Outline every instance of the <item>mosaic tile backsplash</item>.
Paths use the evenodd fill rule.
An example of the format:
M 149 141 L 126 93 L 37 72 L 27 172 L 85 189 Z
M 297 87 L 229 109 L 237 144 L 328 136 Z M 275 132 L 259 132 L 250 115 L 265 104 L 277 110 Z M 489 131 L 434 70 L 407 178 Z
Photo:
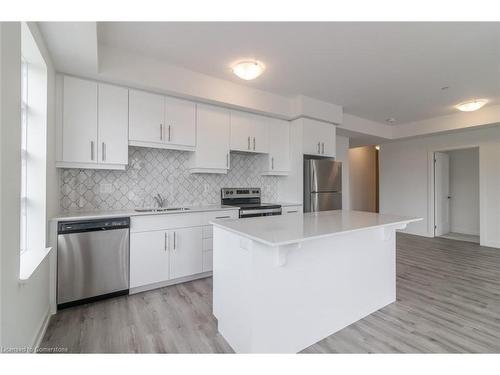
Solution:
M 182 151 L 129 147 L 129 165 L 125 171 L 96 170 L 82 169 L 63 169 L 60 174 L 60 201 L 62 210 L 125 209 L 132 209 L 138 207 L 155 207 L 153 196 L 159 193 L 166 197 L 168 206 L 216 204 L 220 204 L 220 188 L 225 187 L 262 187 L 263 201 L 273 202 L 278 200 L 277 186 L 279 177 L 273 176 L 260 176 L 258 166 L 258 155 L 231 153 L 230 169 L 227 175 L 217 174 L 190 174 L 188 170 L 188 160 L 189 154 Z

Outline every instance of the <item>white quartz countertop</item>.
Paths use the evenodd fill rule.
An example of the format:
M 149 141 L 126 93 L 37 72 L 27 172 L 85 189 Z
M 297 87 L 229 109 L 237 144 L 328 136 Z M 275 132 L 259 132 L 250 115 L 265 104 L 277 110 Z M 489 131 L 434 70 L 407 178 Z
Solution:
M 123 210 L 101 210 L 83 211 L 85 210 L 77 211 L 70 211 L 62 213 L 56 217 L 52 218 L 53 221 L 63 221 L 86 220 L 121 217 L 143 216 L 148 215 L 166 215 L 181 214 L 201 212 L 214 211 L 236 210 L 240 209 L 238 207 L 222 205 L 209 205 L 191 206 L 179 205 L 178 207 L 186 207 L 190 210 L 174 211 L 144 212 L 138 212 L 133 209 Z
M 419 218 L 407 217 L 358 211 L 337 210 L 315 213 L 308 213 L 296 215 L 268 216 L 235 220 L 218 220 L 211 222 L 214 226 L 219 227 L 242 236 L 262 243 L 269 246 L 280 246 L 336 235 L 368 229 L 408 223 L 423 220 Z

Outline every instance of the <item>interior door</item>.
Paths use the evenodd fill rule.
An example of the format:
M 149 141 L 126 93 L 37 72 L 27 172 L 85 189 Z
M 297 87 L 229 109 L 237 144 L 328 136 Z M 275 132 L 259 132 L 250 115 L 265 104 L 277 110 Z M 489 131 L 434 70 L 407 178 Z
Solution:
M 98 157 L 97 132 L 97 98 L 98 86 L 96 82 L 65 76 L 63 86 L 63 161 L 68 162 L 93 163 L 97 163 Z
M 165 230 L 157 231 L 134 233 L 130 234 L 130 287 L 132 288 L 168 280 L 169 278 L 169 263 L 168 234 Z
M 449 155 L 442 152 L 435 152 L 434 157 L 435 198 L 435 236 L 440 236 L 450 232 L 450 188 Z
M 195 103 L 189 101 L 167 97 L 165 99 L 165 137 L 166 143 L 187 146 L 196 146 L 196 107 Z
M 129 141 L 146 142 L 165 143 L 165 130 L 164 125 L 165 115 L 164 111 L 165 102 L 163 96 L 135 90 L 129 90 Z
M 103 84 L 99 84 L 98 128 L 99 154 L 99 162 L 107 164 L 128 164 L 128 89 L 120 87 Z
M 169 231 L 170 249 L 170 278 L 172 279 L 195 274 L 202 272 L 203 262 L 202 227 L 195 227 L 193 228 L 187 228 L 177 229 Z

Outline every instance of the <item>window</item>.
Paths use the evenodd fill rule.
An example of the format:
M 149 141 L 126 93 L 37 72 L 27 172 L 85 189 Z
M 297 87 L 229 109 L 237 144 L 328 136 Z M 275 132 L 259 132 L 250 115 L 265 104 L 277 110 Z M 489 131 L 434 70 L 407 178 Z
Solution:
M 47 66 L 28 24 L 21 23 L 21 54 L 19 79 L 20 85 L 20 109 L 19 130 L 21 142 L 19 150 L 20 154 L 20 203 L 20 242 L 20 279 L 27 280 L 51 250 L 47 246 L 46 235 L 47 231 L 46 204 L 47 152 L 47 122 L 48 108 L 47 104 L 48 90 L 48 77 Z
M 20 198 L 21 202 L 20 219 L 20 243 L 21 253 L 27 249 L 27 208 L 28 204 L 27 189 L 28 141 L 27 143 L 28 130 L 28 63 L 22 58 L 21 69 L 21 187 Z

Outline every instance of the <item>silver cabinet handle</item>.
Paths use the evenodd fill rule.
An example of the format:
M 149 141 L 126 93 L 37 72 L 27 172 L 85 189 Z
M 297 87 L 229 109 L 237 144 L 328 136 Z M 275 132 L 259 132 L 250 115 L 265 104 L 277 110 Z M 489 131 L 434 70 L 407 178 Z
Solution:
M 274 157 L 272 157 L 271 162 L 272 166 L 272 170 L 274 170 Z
M 94 160 L 94 141 L 89 142 L 91 143 L 91 160 Z
M 171 125 L 168 125 L 168 141 L 171 141 Z
M 230 216 L 217 216 L 219 217 L 215 217 L 215 219 L 221 219 L 230 218 Z
M 104 142 L 102 142 L 102 160 L 105 161 L 106 159 L 106 146 Z
M 168 244 L 168 239 L 167 232 L 165 232 L 164 235 L 164 250 L 167 251 L 168 247 L 167 242 Z
M 174 230 L 173 235 L 174 235 L 173 240 L 173 249 L 176 250 L 176 233 Z
M 326 153 L 324 151 L 324 141 L 322 144 L 322 154 Z
M 318 142 L 318 154 L 320 154 L 320 142 Z
M 226 156 L 226 165 L 228 169 L 229 167 L 229 153 L 227 153 Z
M 253 148 L 254 152 L 256 148 L 256 139 L 257 138 L 253 137 Z
M 163 126 L 164 125 L 160 124 L 160 140 L 163 140 Z
M 287 213 L 297 213 L 298 211 L 299 210 L 295 210 L 291 211 L 287 211 Z
M 251 137 L 249 135 L 248 137 L 248 150 L 250 150 L 250 141 Z

